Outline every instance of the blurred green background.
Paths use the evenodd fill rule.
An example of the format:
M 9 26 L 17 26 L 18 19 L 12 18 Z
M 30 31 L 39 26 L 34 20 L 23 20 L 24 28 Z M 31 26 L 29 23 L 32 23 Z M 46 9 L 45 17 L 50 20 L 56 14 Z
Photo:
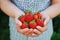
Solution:
M 6 15 L 0 10 L 0 40 L 10 40 L 9 37 L 10 36 L 9 29 L 9 17 Z M 54 32 L 52 36 L 51 40 L 60 40 L 60 15 L 59 15 L 53 19 L 53 26 Z

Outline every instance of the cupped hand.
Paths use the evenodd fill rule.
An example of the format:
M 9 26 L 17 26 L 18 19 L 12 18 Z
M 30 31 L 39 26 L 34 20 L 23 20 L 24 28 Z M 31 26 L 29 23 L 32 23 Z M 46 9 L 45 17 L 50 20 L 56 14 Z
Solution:
M 22 22 L 17 19 L 19 18 L 15 18 L 16 26 L 17 31 L 21 34 L 28 36 L 32 35 L 29 33 L 31 33 L 33 29 L 32 29 L 27 28 L 21 29 Z
M 42 14 L 42 17 L 44 21 L 44 27 L 38 26 L 37 25 L 36 29 L 34 29 L 32 34 L 35 34 L 31 36 L 34 36 L 32 37 L 39 36 L 40 35 L 48 29 L 48 24 L 50 20 L 50 16 L 46 14 Z

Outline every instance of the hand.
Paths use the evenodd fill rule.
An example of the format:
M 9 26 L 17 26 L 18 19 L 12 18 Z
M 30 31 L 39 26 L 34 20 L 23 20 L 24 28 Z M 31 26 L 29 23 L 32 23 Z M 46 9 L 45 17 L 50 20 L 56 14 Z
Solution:
M 29 33 L 31 33 L 33 29 L 25 28 L 26 29 L 21 29 L 22 22 L 18 20 L 18 17 L 23 14 L 24 16 L 24 13 L 22 11 L 21 13 L 16 15 L 15 19 L 17 31 L 22 34 L 28 36 L 30 36 L 31 34 Z M 28 35 L 28 34 L 29 34 L 30 35 Z
M 44 27 L 39 26 L 35 27 L 38 28 L 33 30 L 33 31 L 35 35 L 33 36 L 38 36 L 47 30 L 48 28 L 47 24 L 49 23 L 50 17 L 46 14 L 42 14 L 44 22 Z

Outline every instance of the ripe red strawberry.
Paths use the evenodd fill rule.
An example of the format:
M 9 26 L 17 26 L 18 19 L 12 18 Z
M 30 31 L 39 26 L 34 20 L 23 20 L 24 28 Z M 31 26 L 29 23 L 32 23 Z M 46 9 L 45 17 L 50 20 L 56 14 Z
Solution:
M 26 22 L 29 22 L 33 20 L 33 16 L 34 15 L 30 14 L 26 16 L 25 19 Z
M 26 10 L 25 15 L 27 15 L 31 14 L 31 11 L 30 10 Z
M 39 18 L 42 18 L 42 16 L 38 10 L 37 14 Z
M 30 13 L 31 12 L 27 11 L 26 10 L 25 15 L 29 15 Z
M 32 20 L 29 25 L 29 28 L 35 29 L 37 25 L 35 21 L 36 20 Z
M 42 27 L 44 26 L 44 22 L 41 20 L 36 20 L 37 25 L 38 25 Z
M 38 15 L 36 14 L 34 14 L 33 17 L 36 21 L 38 19 Z
M 22 22 L 24 22 L 25 18 L 25 16 L 21 16 L 19 20 Z
M 25 23 L 23 23 L 21 27 L 22 29 L 27 28 L 28 28 L 28 25 Z

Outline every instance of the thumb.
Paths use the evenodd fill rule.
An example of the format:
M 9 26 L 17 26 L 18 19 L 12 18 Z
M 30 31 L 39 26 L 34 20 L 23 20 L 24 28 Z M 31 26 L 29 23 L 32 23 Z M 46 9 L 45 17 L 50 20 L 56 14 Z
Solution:
M 49 23 L 50 19 L 51 18 L 46 18 L 44 22 L 45 27 L 48 23 Z
M 15 19 L 17 26 L 21 26 L 22 24 L 22 22 L 17 19 Z

